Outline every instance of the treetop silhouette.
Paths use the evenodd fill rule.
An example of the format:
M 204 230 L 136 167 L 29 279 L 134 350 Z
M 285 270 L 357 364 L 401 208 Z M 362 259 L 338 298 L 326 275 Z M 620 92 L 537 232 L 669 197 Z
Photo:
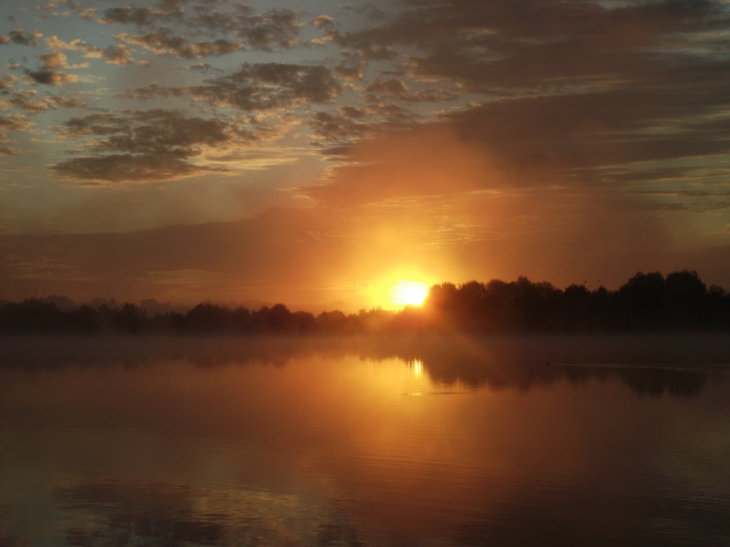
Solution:
M 317 316 L 307 312 L 292 312 L 282 303 L 252 311 L 244 307 L 231 308 L 208 303 L 199 304 L 186 313 L 170 312 L 151 314 L 133 304 L 112 307 L 106 304 L 58 308 L 59 297 L 0 303 L 0 334 L 35 334 L 170 333 L 194 335 L 217 334 L 348 334 L 436 332 L 455 332 L 473 334 L 508 333 L 597 333 L 730 331 L 730 294 L 718 286 L 707 287 L 695 272 L 684 270 L 664 276 L 660 272 L 638 273 L 613 292 L 603 286 L 591 291 L 583 285 L 573 285 L 560 289 L 547 282 L 532 282 L 524 276 L 510 282 L 495 279 L 486 283 L 471 281 L 457 285 L 448 282 L 432 286 L 423 307 L 407 307 L 400 311 L 364 310 L 349 315 L 337 310 L 322 313 Z

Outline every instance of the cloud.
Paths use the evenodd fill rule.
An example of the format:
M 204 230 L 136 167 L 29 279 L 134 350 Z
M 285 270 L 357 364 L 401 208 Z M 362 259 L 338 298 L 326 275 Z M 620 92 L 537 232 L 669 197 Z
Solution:
M 0 45 L 10 43 L 12 43 L 20 45 L 36 47 L 38 44 L 38 38 L 43 37 L 42 33 L 36 30 L 29 34 L 22 29 L 17 29 L 12 31 L 7 35 L 0 35 Z
M 19 90 L 12 92 L 11 98 L 8 101 L 9 104 L 18 109 L 22 110 L 31 115 L 39 114 L 58 107 L 69 108 L 83 107 L 87 104 L 78 97 L 65 97 L 54 95 L 47 95 L 39 98 L 36 89 L 31 89 L 27 90 Z
M 194 63 L 196 64 L 189 65 L 185 67 L 186 70 L 199 72 L 206 73 L 213 68 L 210 64 L 206 63 Z
M 129 49 L 122 44 L 109 46 L 100 51 L 86 53 L 88 57 L 99 57 L 105 60 L 106 64 L 125 65 L 136 62 L 130 53 Z
M 82 19 L 89 20 L 93 20 L 97 17 L 98 10 L 94 8 L 90 8 L 84 10 L 79 13 L 79 15 Z
M 8 75 L 0 78 L 0 91 L 6 91 L 12 89 L 16 83 L 17 83 L 21 80 L 17 77 L 12 75 Z
M 222 172 L 222 170 L 203 166 L 197 166 L 187 162 L 184 158 L 157 156 L 146 154 L 108 154 L 101 156 L 95 156 L 69 159 L 51 167 L 59 178 L 68 180 L 91 181 L 99 183 L 140 182 L 155 182 L 178 179 L 208 172 Z
M 35 71 L 28 70 L 26 69 L 25 74 L 33 84 L 50 85 L 61 85 L 65 83 L 74 83 L 78 81 L 78 76 L 43 68 Z
M 160 0 L 154 8 L 148 7 L 136 7 L 130 6 L 110 8 L 105 10 L 103 15 L 98 21 L 105 24 L 133 25 L 140 26 L 148 26 L 161 21 L 179 21 L 183 19 L 187 0 Z M 97 10 L 93 10 L 93 15 L 96 15 Z
M 388 78 L 390 79 L 378 80 L 367 86 L 365 90 L 367 99 L 371 102 L 375 103 L 394 100 L 413 103 L 420 102 L 445 102 L 457 98 L 457 91 L 453 89 L 425 89 L 413 90 L 404 80 L 397 78 Z
M 100 21 L 107 24 L 130 25 L 152 29 L 148 33 L 139 35 L 119 34 L 118 39 L 144 46 L 159 55 L 173 55 L 189 59 L 212 55 L 222 55 L 248 47 L 255 49 L 268 51 L 275 47 L 289 49 L 299 43 L 298 33 L 302 24 L 298 13 L 290 9 L 275 8 L 261 13 L 246 5 L 220 3 L 216 6 L 206 2 L 195 3 L 186 10 L 182 2 L 164 2 L 159 5 L 159 9 L 126 7 L 107 9 Z M 193 42 L 182 36 L 208 35 L 216 40 Z M 169 27 L 170 23 L 182 30 L 182 35 L 174 33 Z M 221 12 L 215 8 L 228 8 Z M 221 36 L 238 38 L 233 40 Z
M 588 77 L 610 75 L 618 66 L 631 70 L 633 61 L 653 58 L 651 48 L 666 44 L 671 37 L 723 27 L 727 24 L 727 10 L 723 3 L 708 0 L 688 1 L 659 0 L 611 5 L 594 2 L 548 2 L 541 0 L 528 0 L 517 5 L 493 0 L 449 0 L 443 1 L 413 2 L 396 18 L 360 31 L 341 33 L 328 26 L 329 38 L 344 47 L 369 50 L 385 47 L 405 46 L 421 50 L 410 59 L 417 72 L 425 76 L 458 79 L 480 88 L 485 84 L 491 88 L 497 85 L 523 85 L 541 80 L 547 76 L 572 80 Z
M 248 19 L 236 33 L 244 39 L 248 45 L 257 49 L 268 50 L 274 45 L 284 48 L 296 46 L 299 29 L 302 25 L 298 14 L 292 10 L 286 9 L 273 9 L 259 16 L 255 16 Z
M 153 12 L 152 8 L 135 8 L 128 6 L 126 7 L 112 8 L 108 9 L 104 12 L 104 16 L 99 21 L 107 24 L 134 24 L 140 26 L 149 25 L 161 14 Z
M 327 42 L 331 42 L 355 52 L 360 58 L 377 61 L 386 61 L 395 59 L 397 54 L 390 45 L 378 44 L 368 36 L 364 38 L 360 34 L 356 33 L 341 32 L 330 16 L 322 15 L 312 19 L 312 24 L 324 33 L 324 38 L 317 38 L 312 41 L 315 44 L 322 45 Z
M 63 53 L 57 52 L 56 53 L 43 55 L 39 57 L 44 64 L 44 69 L 68 68 L 69 66 L 67 57 Z
M 27 129 L 31 124 L 25 115 L 18 114 L 9 114 L 5 115 L 0 115 L 0 142 L 7 142 L 7 131 L 21 131 Z
M 54 35 L 46 39 L 46 43 L 49 49 L 56 51 L 68 50 L 73 51 L 83 51 L 85 58 L 103 59 L 107 64 L 122 65 L 127 65 L 135 62 L 129 49 L 124 44 L 110 45 L 103 49 L 92 45 L 80 39 L 75 39 L 69 42 L 65 42 Z
M 11 147 L 0 147 L 0 155 L 7 156 L 20 154 L 21 150 Z
M 62 179 L 89 181 L 100 183 L 117 182 L 150 182 L 176 179 L 206 172 L 225 172 L 221 167 L 213 167 L 192 161 L 210 150 L 226 150 L 230 146 L 241 143 L 243 138 L 232 124 L 215 119 L 185 116 L 179 112 L 159 109 L 133 112 L 124 115 L 96 114 L 69 119 L 64 125 L 63 138 L 88 138 L 87 148 L 93 155 L 66 160 L 53 166 L 53 171 Z
M 328 29 L 334 27 L 334 22 L 333 18 L 327 15 L 321 15 L 316 17 L 311 21 L 314 26 L 321 29 Z
M 328 40 L 368 60 L 382 47 L 405 54 L 402 71 L 384 70 L 379 78 L 364 86 L 370 130 L 365 131 L 340 113 L 317 113 L 311 123 L 316 138 L 342 145 L 372 134 L 382 115 L 407 126 L 419 120 L 408 106 L 431 101 L 440 109 L 453 100 L 453 111 L 430 112 L 444 120 L 443 125 L 423 125 L 422 134 L 444 131 L 475 150 L 481 150 L 501 180 L 518 187 L 560 185 L 624 185 L 675 184 L 726 184 L 720 163 L 726 165 L 730 147 L 724 136 L 730 129 L 727 98 L 730 94 L 730 51 L 723 33 L 730 25 L 730 10 L 724 2 L 706 0 L 690 1 L 659 0 L 631 3 L 563 2 L 528 0 L 517 4 L 492 0 L 427 0 L 407 3 L 395 17 L 381 19 L 359 31 L 343 32 L 328 15 L 315 18 L 312 22 Z M 382 189 L 377 180 L 389 180 L 388 173 L 373 168 L 354 169 L 351 192 L 343 169 L 328 190 L 326 185 L 312 193 L 328 201 L 353 198 L 376 199 Z M 363 154 L 368 144 L 338 150 L 342 158 L 379 165 L 378 154 Z M 400 137 L 379 137 L 398 154 Z M 396 182 L 389 191 L 415 192 L 418 184 L 407 187 Z M 467 94 L 478 99 L 469 105 L 463 100 Z M 383 163 L 388 166 L 391 155 L 386 148 Z M 372 196 L 364 189 L 372 184 Z M 639 166 L 655 164 L 650 170 Z
M 363 109 L 352 107 L 342 107 L 334 113 L 320 111 L 313 114 L 311 118 L 308 122 L 313 131 L 313 136 L 318 139 L 331 143 L 335 142 L 343 144 L 351 142 L 355 139 L 363 136 L 372 131 L 372 126 L 368 119 L 370 114 Z
M 126 43 L 140 46 L 159 55 L 171 55 L 175 57 L 187 59 L 194 59 L 211 56 L 219 56 L 243 49 L 242 43 L 221 39 L 210 41 L 191 43 L 185 38 L 174 34 L 171 30 L 162 26 L 149 34 L 132 36 L 126 33 L 115 35 L 116 39 Z
M 306 65 L 278 63 L 268 63 L 252 64 L 244 63 L 237 72 L 217 78 L 205 80 L 204 85 L 188 87 L 165 87 L 154 84 L 147 87 L 128 91 L 124 96 L 128 98 L 147 99 L 157 96 L 182 96 L 187 95 L 198 101 L 204 101 L 217 106 L 229 106 L 245 111 L 262 111 L 301 107 L 311 104 L 325 104 L 333 102 L 342 90 L 342 86 L 331 69 L 323 65 Z
M 286 49 L 299 45 L 299 31 L 303 24 L 298 13 L 290 9 L 274 8 L 258 15 L 251 6 L 231 4 L 233 10 L 223 11 L 218 11 L 207 6 L 196 6 L 191 16 L 181 22 L 191 31 L 212 35 L 234 35 L 241 39 L 248 47 L 261 50 L 270 50 L 275 46 Z
M 489 148 L 507 164 L 518 165 L 526 174 L 523 181 L 534 184 L 569 183 L 629 182 L 650 181 L 656 177 L 645 170 L 633 170 L 630 166 L 639 162 L 665 162 L 685 158 L 709 156 L 729 152 L 730 148 L 720 135 L 730 128 L 730 119 L 693 120 L 691 131 L 672 131 L 649 137 L 646 132 L 656 121 L 683 114 L 689 118 L 705 112 L 708 106 L 696 103 L 690 96 L 680 97 L 673 91 L 623 89 L 607 97 L 602 93 L 532 97 L 491 102 L 477 108 L 455 113 L 449 116 L 465 139 L 481 143 Z M 678 176 L 685 168 L 676 166 L 669 169 Z M 658 172 L 659 180 L 668 174 Z M 626 169 L 616 169 L 623 164 Z
M 524 237 L 548 246 L 550 234 L 590 252 L 592 240 L 615 254 L 646 232 L 636 254 L 652 247 L 666 249 L 695 235 L 705 244 L 727 221 L 730 162 L 730 42 L 726 39 L 730 21 L 728 2 L 706 0 L 586 1 L 414 0 L 392 3 L 382 12 L 365 3 L 313 18 L 292 10 L 255 9 L 233 1 L 172 1 L 98 5 L 98 13 L 67 5 L 72 12 L 108 25 L 99 29 L 118 40 L 104 50 L 80 39 L 49 37 L 38 67 L 0 79 L 1 106 L 29 115 L 81 104 L 81 98 L 103 108 L 129 104 L 119 99 L 154 100 L 154 105 L 188 103 L 185 113 L 164 110 L 114 111 L 74 117 L 63 125 L 58 141 L 67 145 L 70 154 L 54 162 L 53 173 L 62 179 L 90 185 L 171 180 L 209 173 L 238 173 L 250 169 L 252 153 L 275 154 L 267 145 L 287 134 L 300 143 L 310 141 L 295 175 L 261 161 L 271 172 L 251 175 L 270 197 L 282 186 L 309 185 L 286 193 L 322 214 L 354 215 L 366 210 L 397 210 L 410 219 L 381 231 L 396 242 L 415 225 L 432 236 L 407 241 L 425 247 L 470 242 L 460 262 L 479 259 L 484 272 L 491 271 L 489 251 L 509 262 L 509 253 L 499 253 L 499 245 L 514 246 Z M 167 56 L 153 64 L 161 72 L 105 69 L 103 84 L 90 73 L 77 86 L 53 89 L 38 84 L 63 84 L 75 55 L 121 65 L 154 55 Z M 0 38 L 1 42 L 30 44 L 40 36 L 19 31 Z M 219 218 L 213 207 L 197 209 L 184 219 Z M 542 259 L 570 262 L 568 251 L 553 259 L 545 252 Z M 108 225 L 102 215 L 83 227 Z M 523 257 L 539 251 L 522 242 Z M 138 223 L 165 223 L 151 214 Z M 475 210 L 456 214 L 454 202 Z M 286 236 L 298 238 L 306 222 Z M 267 197 L 266 205 L 290 201 Z M 200 264 L 187 264 L 183 270 L 201 270 Z M 120 84 L 131 88 L 120 96 Z

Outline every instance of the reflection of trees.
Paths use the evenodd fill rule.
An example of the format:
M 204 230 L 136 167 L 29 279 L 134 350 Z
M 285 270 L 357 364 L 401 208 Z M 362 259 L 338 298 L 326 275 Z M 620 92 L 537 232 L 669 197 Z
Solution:
M 728 363 L 730 359 L 723 357 L 701 338 L 688 338 L 680 342 L 666 337 L 645 338 L 607 337 L 575 338 L 565 337 L 511 337 L 497 339 L 481 344 L 462 339 L 458 351 L 438 343 L 424 347 L 419 357 L 425 369 L 434 382 L 445 385 L 460 383 L 473 388 L 485 386 L 491 389 L 515 388 L 524 391 L 536 386 L 546 386 L 558 381 L 580 384 L 593 380 L 602 382 L 614 378 L 626 384 L 639 395 L 658 395 L 668 394 L 680 396 L 697 395 L 710 379 L 721 379 L 724 375 L 724 369 L 697 366 L 717 362 Z M 668 349 L 673 352 L 671 356 L 666 353 Z
M 398 358 L 410 363 L 419 360 L 429 376 L 436 384 L 449 385 L 460 383 L 472 388 L 487 387 L 491 389 L 513 388 L 523 390 L 560 381 L 578 384 L 593 380 L 619 379 L 640 395 L 695 395 L 711 380 L 724 378 L 724 368 L 707 366 L 730 364 L 730 340 L 722 336 L 701 335 L 677 337 L 658 336 L 502 336 L 477 339 L 453 336 L 316 338 L 287 337 L 237 338 L 144 338 L 131 340 L 127 338 L 70 338 L 6 339 L 0 354 L 0 367 L 32 370 L 65 367 L 148 366 L 163 362 L 189 362 L 200 367 L 253 365 L 284 366 L 293 359 L 318 357 L 340 359 L 349 356 L 378 360 Z
M 660 396 L 666 394 L 677 396 L 697 396 L 711 378 L 720 378 L 718 372 L 712 373 L 706 370 L 694 370 L 652 367 L 615 367 L 558 365 L 552 366 L 526 365 L 503 367 L 490 367 L 487 363 L 471 362 L 461 362 L 454 364 L 424 360 L 423 365 L 432 379 L 438 384 L 449 385 L 460 383 L 473 388 L 485 386 L 494 389 L 515 388 L 521 390 L 527 390 L 536 386 L 547 386 L 558 381 L 566 381 L 572 384 L 583 384 L 591 380 L 603 382 L 612 378 L 619 379 L 639 395 Z

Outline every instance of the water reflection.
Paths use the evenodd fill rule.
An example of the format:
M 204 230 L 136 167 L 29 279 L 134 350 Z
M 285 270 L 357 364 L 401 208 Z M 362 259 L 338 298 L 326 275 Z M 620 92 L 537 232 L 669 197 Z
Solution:
M 0 547 L 27 545 L 374 545 L 717 545 L 730 543 L 730 385 L 721 366 L 727 342 L 717 337 L 666 342 L 673 352 L 653 354 L 647 340 L 538 338 L 379 340 L 185 340 L 179 339 L 6 341 L 0 354 Z
M 419 360 L 414 360 L 412 364 L 414 377 L 419 380 L 423 375 L 423 363 Z
M 185 485 L 154 482 L 113 482 L 109 481 L 83 484 L 57 489 L 54 494 L 61 508 L 75 516 L 78 524 L 68 526 L 64 533 L 65 544 L 82 546 L 95 545 L 122 546 L 131 545 L 284 545 L 288 544 L 355 545 L 350 539 L 357 536 L 357 531 L 332 512 L 308 503 L 294 495 L 273 493 L 254 489 L 236 489 L 218 490 L 195 488 Z
M 425 374 L 436 384 L 444 386 L 460 385 L 477 388 L 529 390 L 533 386 L 548 386 L 557 381 L 579 384 L 592 380 L 619 379 L 640 396 L 696 396 L 708 382 L 720 381 L 725 375 L 725 367 L 730 365 L 730 339 L 725 336 L 698 335 L 694 336 L 498 337 L 477 340 L 457 337 L 435 338 L 358 338 L 340 339 L 318 338 L 286 338 L 232 339 L 220 338 L 184 339 L 178 338 L 102 339 L 0 339 L 0 368 L 20 368 L 28 370 L 56 369 L 70 366 L 99 368 L 112 366 L 137 367 L 161 362 L 184 361 L 203 368 L 229 365 L 262 364 L 281 368 L 293 359 L 312 357 L 341 358 L 348 356 L 382 361 L 395 358 L 405 361 L 417 379 Z

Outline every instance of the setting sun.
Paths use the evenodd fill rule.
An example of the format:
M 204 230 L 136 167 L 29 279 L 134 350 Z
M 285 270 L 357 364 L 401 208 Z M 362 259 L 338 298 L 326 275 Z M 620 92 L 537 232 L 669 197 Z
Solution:
M 408 281 L 401 281 L 393 287 L 392 298 L 392 302 L 397 305 L 402 306 L 410 305 L 413 306 L 418 306 L 422 305 L 428 293 L 428 287 L 425 283 Z

